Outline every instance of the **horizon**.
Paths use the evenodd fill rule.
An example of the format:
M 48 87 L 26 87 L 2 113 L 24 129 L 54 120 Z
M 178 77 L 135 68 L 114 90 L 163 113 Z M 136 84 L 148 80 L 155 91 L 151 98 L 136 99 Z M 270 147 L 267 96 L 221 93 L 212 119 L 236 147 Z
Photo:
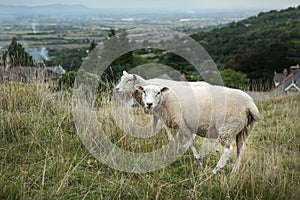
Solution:
M 32 9 L 46 9 L 45 12 L 53 12 L 57 11 L 61 9 L 66 9 L 67 13 L 70 14 L 69 12 L 75 12 L 74 9 L 78 12 L 82 10 L 81 14 L 87 15 L 89 13 L 92 15 L 99 12 L 105 12 L 105 14 L 109 14 L 111 11 L 111 15 L 115 15 L 117 11 L 117 13 L 122 15 L 135 14 L 146 14 L 144 15 L 153 14 L 161 14 L 159 13 L 168 14 L 175 14 L 175 13 L 193 16 L 204 15 L 225 15 L 240 16 L 243 18 L 254 16 L 262 12 L 268 12 L 273 10 L 280 11 L 285 10 L 292 7 L 295 8 L 300 7 L 300 4 L 296 6 L 292 6 L 281 8 L 260 8 L 248 7 L 250 8 L 241 7 L 219 8 L 221 7 L 213 8 L 191 8 L 179 7 L 181 8 L 173 7 L 112 7 L 99 7 L 95 8 L 82 4 L 67 4 L 63 2 L 57 3 L 50 2 L 49 4 L 33 5 L 22 5 L 4 4 L 0 3 L 0 7 L 4 8 L 4 13 L 9 14 L 16 14 L 16 9 L 28 9 L 25 13 L 30 11 Z M 5 9 L 6 5 L 8 9 Z
M 197 0 L 189 0 L 190 3 L 186 3 L 182 4 L 182 2 L 178 0 L 173 0 L 172 2 L 168 3 L 171 0 L 166 0 L 161 3 L 161 1 L 155 0 L 149 2 L 133 0 L 128 1 L 132 3 L 125 3 L 118 0 L 112 0 L 103 4 L 98 0 L 88 0 L 84 1 L 78 0 L 72 0 L 71 2 L 67 0 L 55 0 L 44 2 L 37 0 L 25 0 L 21 2 L 17 0 L 12 0 L 8 2 L 1 2 L 0 6 L 24 6 L 28 7 L 49 6 L 53 5 L 72 6 L 83 6 L 90 9 L 145 9 L 150 10 L 152 9 L 167 10 L 224 10 L 222 11 L 231 10 L 277 10 L 286 9 L 290 7 L 298 7 L 300 4 L 294 0 L 283 1 L 279 0 L 273 1 L 270 0 L 262 2 L 256 0 L 254 1 L 245 1 L 241 2 L 236 0 L 232 0 L 225 4 L 218 0 L 203 0 L 200 2 L 207 2 L 200 5 L 199 1 L 195 2 Z

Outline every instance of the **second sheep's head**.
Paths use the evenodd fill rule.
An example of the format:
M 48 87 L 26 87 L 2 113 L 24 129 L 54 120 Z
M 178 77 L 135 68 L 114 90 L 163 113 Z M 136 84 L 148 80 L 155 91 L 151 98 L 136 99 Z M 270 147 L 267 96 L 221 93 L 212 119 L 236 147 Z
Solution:
M 169 88 L 155 85 L 148 85 L 144 86 L 140 85 L 135 85 L 135 87 L 138 91 L 143 93 L 142 96 L 145 108 L 149 110 L 153 110 L 162 103 L 163 97 L 163 93 L 169 91 Z

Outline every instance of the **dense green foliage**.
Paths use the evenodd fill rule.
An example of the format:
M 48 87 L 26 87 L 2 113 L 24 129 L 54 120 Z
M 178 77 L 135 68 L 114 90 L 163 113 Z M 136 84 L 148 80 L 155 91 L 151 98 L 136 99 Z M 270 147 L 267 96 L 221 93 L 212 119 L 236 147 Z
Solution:
M 225 69 L 220 72 L 221 74 L 221 76 L 225 86 L 233 88 L 239 88 L 245 90 L 249 89 L 249 80 L 246 76 L 246 74 L 232 70 L 233 69 Z
M 267 79 L 273 75 L 274 70 L 280 71 L 284 68 L 300 63 L 300 6 L 297 8 L 290 8 L 285 10 L 277 11 L 274 10 L 266 13 L 260 13 L 256 16 L 240 21 L 232 23 L 225 27 L 207 32 L 201 32 L 191 36 L 202 45 L 212 57 L 220 69 L 229 68 L 243 72 L 251 79 Z
M 52 59 L 49 61 L 43 61 L 45 62 L 47 66 L 55 66 L 59 65 L 63 66 L 64 69 L 68 71 L 77 71 L 80 67 L 83 61 L 83 58 L 87 56 L 87 52 L 85 51 L 89 48 L 87 47 L 81 47 L 83 48 L 79 48 L 67 49 L 68 48 L 54 49 L 50 48 L 49 51 L 50 56 L 51 54 Z
M 57 83 L 57 88 L 53 88 L 58 90 L 65 89 L 69 89 L 73 88 L 76 76 L 76 72 L 74 71 L 69 71 L 64 74 L 63 74 L 58 78 Z

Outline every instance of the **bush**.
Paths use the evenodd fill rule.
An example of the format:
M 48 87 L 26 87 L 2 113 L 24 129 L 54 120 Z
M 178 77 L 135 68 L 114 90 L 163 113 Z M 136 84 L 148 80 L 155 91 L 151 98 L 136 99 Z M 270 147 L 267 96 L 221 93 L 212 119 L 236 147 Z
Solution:
M 240 72 L 235 71 L 231 69 L 226 69 L 221 71 L 221 75 L 225 86 L 229 87 L 234 88 L 245 90 L 247 90 L 249 87 L 249 80 L 246 75 Z
M 57 88 L 58 90 L 65 89 L 69 89 L 73 87 L 74 85 L 75 80 L 76 76 L 76 72 L 75 71 L 71 71 L 69 72 L 68 72 L 60 76 L 57 82 L 58 88 Z

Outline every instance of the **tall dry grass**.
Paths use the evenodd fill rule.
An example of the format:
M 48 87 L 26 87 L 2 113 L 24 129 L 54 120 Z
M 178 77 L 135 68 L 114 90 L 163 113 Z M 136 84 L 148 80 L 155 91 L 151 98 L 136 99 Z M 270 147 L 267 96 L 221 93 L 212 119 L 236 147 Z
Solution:
M 261 100 L 256 102 L 261 113 L 261 119 L 256 125 L 249 138 L 240 173 L 232 176 L 230 172 L 234 159 L 234 155 L 223 171 L 216 175 L 212 175 L 211 171 L 222 153 L 211 153 L 204 158 L 203 165 L 195 165 L 191 151 L 186 152 L 182 158 L 165 168 L 154 172 L 143 174 L 135 174 L 117 171 L 106 166 L 90 155 L 81 142 L 75 128 L 71 113 L 71 95 L 67 93 L 53 93 L 49 90 L 47 85 L 37 84 L 0 83 L 0 199 L 7 199 L 168 199 L 298 199 L 300 192 L 300 164 L 299 160 L 300 146 L 300 95 L 274 98 L 267 100 Z M 154 148 L 159 148 L 164 144 L 168 143 L 167 137 L 162 133 L 150 139 L 136 139 L 124 134 L 114 121 L 108 109 L 110 102 L 107 98 L 101 98 L 98 110 L 98 120 L 105 122 L 107 133 L 115 144 L 124 149 L 134 151 L 150 151 Z M 150 119 L 137 109 L 130 112 L 131 116 L 137 116 L 137 123 L 145 123 Z M 200 149 L 201 141 L 197 144 Z

